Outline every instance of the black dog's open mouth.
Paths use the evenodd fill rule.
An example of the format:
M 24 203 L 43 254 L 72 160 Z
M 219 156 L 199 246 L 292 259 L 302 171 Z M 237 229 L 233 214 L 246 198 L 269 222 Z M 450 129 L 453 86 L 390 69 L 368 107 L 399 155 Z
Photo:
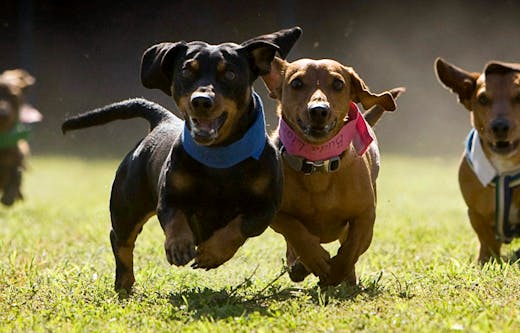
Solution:
M 330 123 L 324 126 L 315 126 L 311 124 L 305 124 L 304 121 L 299 118 L 298 117 L 297 122 L 299 126 L 302 130 L 305 135 L 316 138 L 321 138 L 327 135 L 331 130 L 335 128 L 336 124 L 336 119 Z
M 489 146 L 494 153 L 505 155 L 503 154 L 508 154 L 516 150 L 517 149 L 520 142 L 520 140 L 517 140 L 513 141 L 505 141 L 489 142 Z
M 207 119 L 195 118 L 189 117 L 191 132 L 192 137 L 198 142 L 202 143 L 206 143 L 210 142 L 214 140 L 218 137 L 218 132 L 223 125 L 227 117 L 227 112 L 224 112 L 218 117 L 214 119 Z

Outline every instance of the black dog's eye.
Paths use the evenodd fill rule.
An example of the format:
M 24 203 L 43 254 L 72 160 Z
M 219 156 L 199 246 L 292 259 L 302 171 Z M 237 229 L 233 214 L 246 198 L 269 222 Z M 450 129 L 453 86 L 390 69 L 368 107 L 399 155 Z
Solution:
M 520 94 L 518 94 L 514 99 L 514 103 L 520 103 Z
M 224 78 L 229 81 L 231 81 L 235 79 L 236 78 L 236 74 L 232 71 L 230 70 L 226 70 L 224 73 Z
M 295 89 L 299 89 L 303 87 L 303 83 L 301 79 L 297 78 L 293 79 L 290 83 L 291 87 Z
M 339 79 L 335 79 L 333 82 L 333 88 L 338 91 L 341 91 L 344 87 L 345 85 L 343 81 Z
M 188 68 L 183 68 L 182 71 L 182 76 L 185 78 L 192 78 L 193 74 L 192 70 L 191 70 Z
M 482 106 L 486 106 L 492 103 L 489 97 L 484 94 L 480 94 L 477 98 L 478 103 L 482 105 Z

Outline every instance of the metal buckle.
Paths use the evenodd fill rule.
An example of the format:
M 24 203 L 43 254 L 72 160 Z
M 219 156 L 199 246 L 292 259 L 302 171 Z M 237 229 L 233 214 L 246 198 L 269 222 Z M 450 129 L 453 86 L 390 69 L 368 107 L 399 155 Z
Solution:
M 335 172 L 339 169 L 340 165 L 340 156 L 338 156 L 325 160 L 312 161 L 299 157 L 288 154 L 284 146 L 283 145 L 280 149 L 281 155 L 285 158 L 286 162 L 294 169 L 302 172 L 306 175 L 309 175 L 315 172 L 328 172 L 330 173 Z
M 339 169 L 340 165 L 340 160 L 339 156 L 336 156 L 326 161 L 325 165 L 329 173 L 335 172 Z

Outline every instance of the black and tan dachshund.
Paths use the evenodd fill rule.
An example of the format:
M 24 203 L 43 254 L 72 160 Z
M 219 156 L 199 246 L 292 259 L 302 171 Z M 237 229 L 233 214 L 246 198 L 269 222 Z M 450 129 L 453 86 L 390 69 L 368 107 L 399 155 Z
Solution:
M 229 43 L 213 45 L 198 41 L 192 42 L 161 43 L 151 47 L 142 55 L 141 78 L 144 87 L 160 89 L 172 97 L 182 114 L 184 121 L 158 105 L 142 99 L 133 99 L 109 105 L 71 118 L 65 121 L 62 127 L 63 132 L 107 123 L 117 119 L 144 118 L 150 122 L 150 133 L 130 151 L 119 167 L 112 188 L 110 203 L 112 226 L 110 237 L 116 262 L 116 290 L 130 290 L 135 281 L 133 270 L 133 251 L 136 238 L 149 217 L 156 213 L 166 236 L 165 245 L 166 255 L 170 264 L 185 265 L 194 259 L 191 267 L 208 269 L 217 267 L 231 258 L 247 238 L 259 235 L 266 229 L 279 207 L 281 200 L 282 175 L 279 156 L 266 135 L 262 102 L 251 86 L 257 77 L 269 73 L 276 51 L 284 58 L 302 33 L 300 29 L 296 27 L 251 39 L 241 44 Z

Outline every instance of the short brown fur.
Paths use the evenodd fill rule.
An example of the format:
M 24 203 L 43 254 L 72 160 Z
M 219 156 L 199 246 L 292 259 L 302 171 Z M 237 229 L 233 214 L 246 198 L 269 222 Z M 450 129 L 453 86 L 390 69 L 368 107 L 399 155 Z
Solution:
M 493 62 L 488 63 L 482 73 L 466 71 L 438 58 L 435 63 L 435 68 L 439 81 L 459 96 L 459 101 L 471 114 L 471 122 L 479 135 L 484 153 L 499 172 L 507 172 L 520 168 L 520 150 L 516 147 L 520 139 L 520 64 Z M 459 173 L 459 182 L 463 197 L 468 208 L 468 213 L 471 224 L 478 237 L 480 244 L 478 259 L 479 263 L 484 263 L 493 258 L 500 260 L 500 249 L 502 244 L 495 235 L 495 191 L 493 187 L 481 184 L 463 153 L 460 164 Z M 496 133 L 492 128 L 497 119 L 504 121 L 508 128 L 507 133 L 501 133 L 498 138 Z M 507 152 L 496 152 L 495 146 L 498 141 L 512 143 Z M 520 193 L 513 191 L 512 204 L 513 210 L 519 211 L 520 206 Z M 514 217 L 518 223 L 519 217 L 517 213 Z M 493 69 L 500 66 L 500 70 Z
M 352 147 L 343 154 L 339 170 L 333 173 L 315 173 L 308 175 L 293 169 L 284 162 L 283 167 L 285 181 L 281 209 L 270 226 L 276 231 L 282 234 L 287 242 L 287 260 L 290 267 L 290 276 L 295 281 L 302 281 L 309 272 L 319 276 L 321 285 L 336 285 L 344 281 L 350 284 L 357 284 L 355 265 L 360 255 L 367 250 L 371 242 L 375 218 L 376 196 L 376 182 L 379 166 L 375 159 L 377 155 L 375 145 L 371 145 L 368 151 L 359 157 Z M 342 128 L 351 101 L 360 102 L 366 109 L 377 104 L 387 110 L 395 110 L 395 102 L 390 93 L 372 94 L 353 69 L 332 60 L 317 60 L 303 59 L 290 63 L 277 58 L 270 74 L 262 77 L 271 93 L 279 102 L 279 111 L 281 116 L 297 133 L 300 138 L 312 144 L 319 144 L 333 137 Z M 309 122 L 307 113 L 308 105 L 316 101 L 330 105 L 329 123 L 337 122 L 328 135 L 317 138 L 305 134 L 297 123 Z M 320 244 L 339 240 L 341 247 L 333 258 Z M 296 77 L 304 82 L 300 89 L 292 89 L 291 83 Z M 341 80 L 345 86 L 340 90 L 333 88 L 334 80 Z M 395 90 L 396 96 L 403 90 Z

